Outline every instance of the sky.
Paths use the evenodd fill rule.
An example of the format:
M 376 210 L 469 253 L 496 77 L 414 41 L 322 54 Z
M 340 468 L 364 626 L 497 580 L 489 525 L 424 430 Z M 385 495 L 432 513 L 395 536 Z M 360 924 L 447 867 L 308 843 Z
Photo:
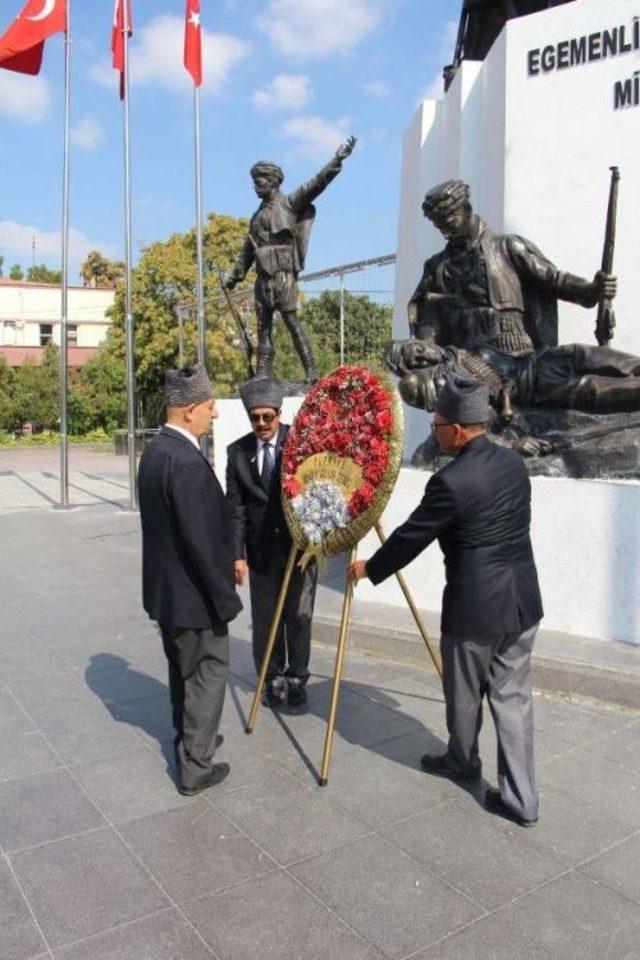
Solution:
M 422 98 L 439 92 L 441 67 L 452 59 L 460 0 L 201 0 L 205 78 L 202 93 L 204 210 L 248 217 L 258 204 L 247 171 L 258 158 L 276 161 L 285 169 L 284 190 L 292 190 L 319 170 L 350 132 L 360 139 L 340 176 L 317 202 L 318 212 L 307 263 L 309 271 L 395 252 L 402 136 Z M 143 246 L 189 228 L 194 224 L 193 173 L 193 87 L 183 67 L 184 0 L 132 0 L 134 20 L 131 57 L 132 172 L 134 253 L 137 259 Z M 59 268 L 62 163 L 63 39 L 60 34 L 47 41 L 43 71 L 35 79 L 0 69 L 0 250 L 7 273 L 12 263 L 32 264 L 32 237 L 36 239 L 36 262 Z M 124 248 L 122 114 L 109 49 L 114 0 L 71 0 L 72 38 L 71 281 L 76 282 L 79 262 L 91 248 L 122 258 Z M 1 0 L 0 33 L 21 9 L 25 0 Z

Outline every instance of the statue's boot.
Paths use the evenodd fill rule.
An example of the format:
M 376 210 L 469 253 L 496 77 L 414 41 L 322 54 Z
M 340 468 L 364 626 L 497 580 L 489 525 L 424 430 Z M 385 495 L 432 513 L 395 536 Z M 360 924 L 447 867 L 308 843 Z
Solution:
M 305 382 L 309 384 L 314 384 L 319 379 L 310 342 L 306 333 L 297 318 L 290 316 L 284 319 L 291 334 L 294 347 L 297 352 L 303 366 L 305 373 Z
M 580 378 L 577 387 L 573 392 L 572 408 L 592 413 L 604 414 L 640 411 L 640 377 L 636 376 L 620 377 L 607 377 L 595 375 L 588 375 Z
M 255 376 L 258 378 L 271 378 L 273 374 L 274 348 L 268 345 L 259 343 L 257 350 L 257 359 L 256 372 Z

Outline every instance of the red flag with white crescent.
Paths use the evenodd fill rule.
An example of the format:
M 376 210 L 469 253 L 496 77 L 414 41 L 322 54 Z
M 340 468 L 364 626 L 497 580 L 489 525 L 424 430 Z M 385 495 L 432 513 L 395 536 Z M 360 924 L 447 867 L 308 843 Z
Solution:
M 67 31 L 67 0 L 28 0 L 23 9 L 0 39 L 0 67 L 25 74 L 36 75 L 41 71 L 45 40 L 55 33 Z
M 202 44 L 200 14 L 200 0 L 186 0 L 186 13 L 184 59 L 185 68 L 191 75 L 196 86 L 200 86 L 202 82 Z
M 124 100 L 125 88 L 125 58 L 124 35 L 131 37 L 133 33 L 133 26 L 131 0 L 115 0 L 114 18 L 111 41 L 111 49 L 113 56 L 113 66 L 120 74 L 120 98 Z

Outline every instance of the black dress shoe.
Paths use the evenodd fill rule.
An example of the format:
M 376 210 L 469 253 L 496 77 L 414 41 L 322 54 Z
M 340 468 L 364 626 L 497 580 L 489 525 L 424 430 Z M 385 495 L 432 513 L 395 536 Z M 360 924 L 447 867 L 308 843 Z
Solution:
M 301 708 L 307 705 L 307 692 L 305 687 L 299 683 L 290 683 L 288 690 L 288 706 L 291 708 Z
M 280 707 L 284 704 L 286 695 L 285 689 L 283 684 L 276 681 L 267 681 L 264 690 L 262 703 L 267 707 L 276 708 Z
M 191 787 L 179 786 L 178 789 L 180 794 L 184 796 L 193 796 L 209 788 L 219 784 L 226 778 L 230 770 L 228 763 L 219 763 L 213 765 L 210 774 L 196 785 Z
M 491 813 L 495 814 L 511 821 L 522 827 L 529 828 L 533 827 L 538 823 L 538 818 L 530 819 L 525 818 L 518 814 L 505 804 L 500 795 L 499 791 L 495 789 L 488 789 L 485 795 L 484 804 L 486 810 Z
M 470 774 L 464 774 L 453 769 L 446 763 L 446 754 L 436 755 L 426 754 L 422 756 L 420 761 L 422 769 L 427 773 L 461 782 L 472 782 L 480 779 L 480 771 Z

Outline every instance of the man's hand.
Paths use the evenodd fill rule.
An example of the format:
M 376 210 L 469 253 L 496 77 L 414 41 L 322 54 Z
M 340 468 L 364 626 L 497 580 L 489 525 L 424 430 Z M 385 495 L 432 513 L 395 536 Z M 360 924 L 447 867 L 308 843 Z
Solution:
M 346 142 L 340 146 L 336 152 L 336 159 L 342 161 L 349 157 L 353 151 L 357 142 L 357 138 L 354 136 L 350 136 Z
M 366 565 L 367 561 L 361 560 L 357 560 L 352 563 L 349 566 L 348 572 L 349 580 L 353 581 L 355 586 L 362 579 L 367 577 Z
M 617 277 L 603 273 L 602 271 L 597 271 L 594 277 L 593 284 L 598 302 L 603 299 L 613 300 L 617 293 Z
M 227 290 L 233 290 L 238 282 L 236 278 L 232 275 L 225 280 L 224 285 Z
M 248 569 L 246 560 L 242 559 L 237 559 L 234 563 L 234 571 L 235 581 L 237 585 L 242 586 L 247 578 Z
M 537 457 L 551 455 L 554 451 L 554 446 L 552 441 L 546 439 L 529 436 L 522 436 L 514 444 L 514 448 L 524 457 Z

